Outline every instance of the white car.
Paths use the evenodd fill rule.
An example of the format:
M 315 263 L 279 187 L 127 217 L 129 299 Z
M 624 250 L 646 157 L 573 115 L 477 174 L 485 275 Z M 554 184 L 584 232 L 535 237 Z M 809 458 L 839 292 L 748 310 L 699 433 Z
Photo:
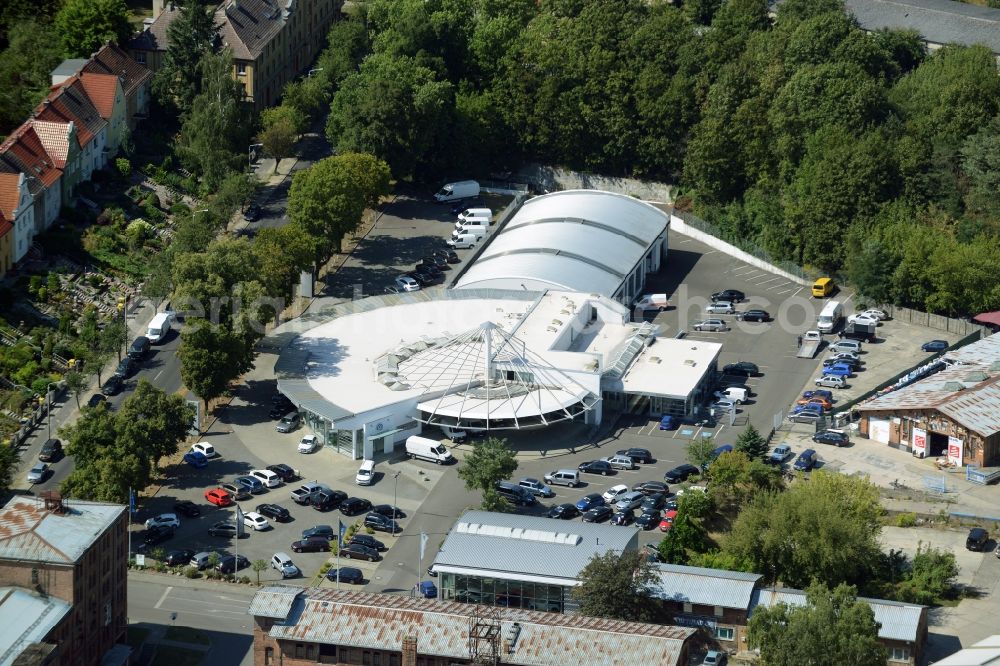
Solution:
M 317 435 L 307 435 L 302 437 L 298 445 L 298 452 L 307 454 L 315 451 L 319 445 L 319 441 Z
M 264 469 L 255 469 L 250 472 L 250 476 L 257 479 L 265 486 L 269 488 L 272 488 L 280 486 L 282 482 L 281 478 L 274 472 Z
M 844 351 L 836 352 L 836 351 L 827 358 L 834 360 L 840 360 L 851 361 L 855 362 L 860 361 L 860 357 L 857 353 L 853 352 L 848 352 Z
M 268 529 L 270 525 L 266 518 L 257 512 L 249 512 L 244 514 L 244 525 L 250 527 L 256 531 L 260 531 Z
M 731 314 L 735 313 L 735 309 L 732 303 L 727 301 L 720 301 L 712 303 L 705 308 L 705 314 Z
M 408 275 L 401 275 L 395 279 L 395 287 L 403 292 L 411 292 L 420 290 L 421 288 L 418 282 L 412 277 Z
M 873 324 L 877 326 L 880 320 L 865 313 L 864 313 L 850 315 L 847 319 L 848 323 L 856 323 L 868 325 Z
M 609 504 L 613 503 L 619 495 L 621 495 L 630 491 L 629 487 L 623 483 L 609 488 L 603 495 L 605 502 Z
M 877 309 L 872 308 L 864 311 L 861 314 L 877 319 L 881 321 L 888 319 L 888 314 L 884 311 Z
M 742 404 L 743 400 L 738 398 L 734 398 L 732 394 L 725 391 L 715 391 L 712 395 L 716 398 L 718 402 L 727 401 L 735 402 L 736 405 Z
M 213 446 L 207 442 L 204 441 L 193 444 L 191 448 L 191 452 L 198 452 L 203 454 L 207 458 L 211 458 L 218 455 Z
M 180 522 L 176 514 L 170 513 L 166 513 L 147 519 L 144 525 L 147 530 L 154 527 L 168 527 L 179 528 Z

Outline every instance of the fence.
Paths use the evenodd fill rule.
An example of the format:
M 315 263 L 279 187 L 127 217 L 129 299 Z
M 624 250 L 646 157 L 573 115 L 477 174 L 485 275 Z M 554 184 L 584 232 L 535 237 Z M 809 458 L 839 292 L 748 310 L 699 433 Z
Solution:
M 899 306 L 888 306 L 889 313 L 893 319 L 965 336 L 980 333 L 985 336 L 991 334 L 990 330 L 986 327 L 965 319 L 952 318 L 941 315 L 932 314 Z
M 539 191 L 554 191 L 578 189 L 594 189 L 607 191 L 637 198 L 642 200 L 673 204 L 673 187 L 667 184 L 622 177 L 617 177 L 574 171 L 538 164 L 526 164 L 513 175 L 514 180 L 529 183 Z

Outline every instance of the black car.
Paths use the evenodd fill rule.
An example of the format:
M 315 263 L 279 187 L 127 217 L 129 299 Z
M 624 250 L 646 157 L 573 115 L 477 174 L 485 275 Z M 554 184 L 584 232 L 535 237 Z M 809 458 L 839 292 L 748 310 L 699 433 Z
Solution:
M 667 500 L 666 494 L 658 493 L 647 496 L 640 505 L 640 509 L 644 512 L 658 510 L 662 509 Z
M 442 257 L 446 260 L 448 264 L 452 264 L 459 263 L 460 259 L 457 254 L 454 250 L 438 250 L 435 252 L 435 256 Z
M 295 409 L 294 405 L 290 403 L 277 403 L 269 410 L 268 415 L 270 419 L 279 419 Z
M 317 525 L 302 531 L 302 539 L 308 539 L 314 537 L 321 537 L 332 541 L 336 536 L 336 532 L 332 526 L 326 525 Z
M 120 375 L 124 378 L 130 377 L 136 369 L 137 364 L 133 358 L 126 355 L 122 359 L 117 366 L 114 374 Z
M 641 448 L 631 448 L 627 449 L 616 451 L 616 455 L 622 455 L 630 457 L 635 463 L 650 464 L 654 463 L 655 460 L 649 450 Z
M 372 512 L 365 516 L 364 525 L 379 531 L 383 531 L 395 534 L 401 532 L 401 528 L 396 521 L 381 514 Z
M 311 499 L 311 504 L 313 508 L 322 511 L 331 510 L 340 507 L 347 496 L 344 491 L 332 490 L 324 490 L 320 492 L 314 493 Z
M 613 511 L 610 506 L 603 505 L 592 507 L 582 514 L 582 522 L 599 523 L 609 520 L 613 515 Z
M 313 536 L 292 542 L 291 547 L 293 551 L 297 553 L 306 552 L 330 552 L 330 540 L 322 536 Z
M 338 581 L 351 584 L 364 584 L 364 576 L 360 569 L 349 567 L 343 567 L 339 569 L 333 568 L 327 571 L 326 576 L 327 580 L 334 582 Z
M 833 445 L 839 447 L 846 446 L 850 444 L 847 434 L 842 431 L 832 430 L 824 430 L 813 435 L 812 440 L 817 443 Z
M 231 521 L 221 521 L 209 528 L 208 533 L 211 536 L 233 537 L 238 534 L 238 529 L 236 524 Z
M 648 496 L 661 494 L 665 495 L 669 493 L 669 487 L 666 483 L 654 481 L 646 481 L 633 486 L 632 490 L 640 492 Z
M 384 543 L 367 534 L 356 534 L 350 539 L 349 544 L 359 544 L 380 552 L 387 550 L 387 549 Z
M 667 499 L 665 503 L 663 508 L 665 511 L 669 511 L 673 510 L 674 511 L 678 510 L 678 501 L 676 497 Z
M 434 280 L 443 279 L 443 271 L 434 263 L 428 263 L 422 262 L 416 265 L 415 270 L 423 271 L 431 275 Z
M 102 390 L 105 395 L 112 396 L 116 395 L 122 391 L 124 387 L 124 378 L 122 375 L 115 373 L 110 376 L 104 383 L 102 386 Z
M 744 312 L 737 312 L 736 316 L 738 320 L 754 322 L 768 322 L 771 318 L 767 311 L 760 309 L 751 309 Z
M 168 552 L 165 558 L 164 563 L 169 566 L 184 566 L 188 565 L 195 554 L 195 551 L 190 549 L 181 549 L 179 550 L 172 550 Z
M 603 460 L 586 461 L 578 466 L 578 471 L 585 473 L 599 474 L 603 476 L 606 476 L 615 472 L 608 462 Z
M 107 401 L 107 397 L 100 393 L 96 393 L 89 399 L 87 403 L 87 407 L 91 408 L 95 408 Z
M 372 507 L 372 503 L 366 499 L 353 497 L 349 497 L 341 502 L 339 506 L 341 513 L 348 516 L 358 515 L 367 511 Z
M 849 366 L 853 370 L 857 370 L 862 369 L 863 363 L 859 358 L 842 357 L 844 358 L 827 358 L 823 360 L 823 367 L 826 368 L 841 364 Z
M 976 527 L 971 529 L 967 537 L 966 548 L 971 551 L 983 551 L 988 547 L 989 535 L 987 531 L 982 528 Z
M 63 449 L 61 441 L 58 439 L 53 438 L 47 440 L 43 445 L 38 456 L 39 461 L 50 462 L 55 461 L 61 458 L 63 453 Z
M 250 566 L 250 561 L 245 555 L 225 555 L 220 559 L 219 563 L 216 567 L 217 571 L 224 574 L 232 574 L 240 570 Z
M 760 373 L 757 365 L 753 363 L 745 361 L 738 361 L 738 362 L 725 365 L 723 369 L 723 374 L 754 376 Z
M 386 504 L 379 504 L 381 505 L 376 505 L 371 508 L 371 512 L 390 518 L 402 518 L 407 515 L 397 507 Z
M 649 530 L 659 525 L 662 518 L 662 516 L 659 510 L 655 510 L 651 511 L 645 511 L 635 520 L 635 525 L 645 530 Z
M 564 503 L 552 507 L 547 513 L 547 517 L 557 519 L 561 519 L 565 520 L 574 518 L 580 515 L 580 512 L 574 504 L 568 503 Z
M 611 523 L 617 525 L 626 526 L 634 523 L 636 518 L 634 510 L 629 509 L 615 513 L 611 520 Z
M 173 537 L 175 532 L 174 528 L 169 526 L 155 526 L 145 530 L 142 536 L 142 542 L 138 547 L 139 552 L 147 552 L 155 546 L 165 542 Z
M 151 345 L 149 339 L 145 336 L 138 336 L 132 343 L 127 353 L 131 357 L 137 361 L 142 359 L 149 353 Z
M 691 464 L 682 464 L 668 471 L 664 475 L 664 480 L 668 483 L 679 483 L 686 480 L 692 475 L 699 474 L 700 472 L 698 468 Z
M 244 212 L 243 215 L 244 220 L 248 222 L 252 222 L 256 221 L 260 218 L 261 210 L 260 206 L 256 204 L 250 204 Z
M 275 464 L 273 465 L 268 465 L 266 469 L 276 474 L 286 483 L 294 480 L 298 478 L 298 476 L 294 469 L 287 465 L 283 464 Z
M 407 274 L 414 279 L 421 287 L 429 286 L 435 284 L 435 278 L 429 273 L 422 270 L 413 270 Z
M 447 257 L 436 254 L 424 258 L 421 263 L 425 265 L 433 265 L 442 270 L 449 270 L 450 268 Z
M 342 548 L 338 553 L 343 557 L 353 559 L 361 559 L 374 562 L 380 559 L 378 552 L 374 549 L 359 543 L 349 543 Z
M 188 500 L 184 500 L 173 503 L 173 509 L 174 511 L 188 517 L 199 517 L 201 514 L 200 508 L 193 502 Z
M 278 522 L 284 522 L 290 520 L 291 516 L 289 511 L 283 507 L 270 503 L 258 504 L 255 511 L 262 515 L 273 519 Z
M 728 301 L 734 303 L 742 302 L 746 297 L 744 292 L 734 289 L 726 289 L 719 292 L 716 292 L 711 295 L 711 299 L 713 302 L 720 301 Z

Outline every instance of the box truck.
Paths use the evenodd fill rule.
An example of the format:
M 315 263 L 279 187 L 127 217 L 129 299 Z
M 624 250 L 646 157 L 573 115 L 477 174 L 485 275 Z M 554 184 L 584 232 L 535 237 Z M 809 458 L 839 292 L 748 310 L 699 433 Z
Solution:
M 149 325 L 145 336 L 151 344 L 157 344 L 163 341 L 170 330 L 173 317 L 171 313 L 163 312 L 155 315 Z
M 433 462 L 437 464 L 449 463 L 454 460 L 452 454 L 444 445 L 437 441 L 418 436 L 411 436 L 407 438 L 405 445 L 406 452 L 409 458 L 417 458 Z
M 478 182 L 469 180 L 445 184 L 434 196 L 435 200 L 440 203 L 459 201 L 460 200 L 479 196 L 480 192 L 480 186 Z

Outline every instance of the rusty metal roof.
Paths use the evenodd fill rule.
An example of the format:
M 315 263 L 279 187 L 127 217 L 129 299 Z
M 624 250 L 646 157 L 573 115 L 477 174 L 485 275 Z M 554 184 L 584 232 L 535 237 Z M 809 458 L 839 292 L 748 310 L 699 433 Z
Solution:
M 286 619 L 272 627 L 269 634 L 275 639 L 400 651 L 404 637 L 416 635 L 418 654 L 466 660 L 469 655 L 469 634 L 472 605 L 403 596 L 310 588 L 297 597 Z M 600 664 L 610 666 L 632 666 L 636 664 L 679 664 L 685 642 L 696 630 L 692 628 L 647 624 L 515 609 L 502 609 L 501 637 L 508 637 L 515 622 L 521 627 L 511 652 L 503 655 L 503 663 L 522 666 L 564 666 L 568 664 Z M 273 598 L 275 587 L 259 592 Z M 272 602 L 261 602 L 265 607 Z
M 989 365 L 1000 360 L 1000 334 L 994 334 L 970 344 L 948 352 L 943 356 L 943 360 L 950 363 L 975 364 Z
M 69 564 L 76 563 L 93 542 L 107 530 L 127 508 L 123 506 L 76 500 L 64 501 L 65 513 L 59 514 L 47 510 L 39 497 L 14 496 L 0 511 L 0 560 L 21 560 Z

